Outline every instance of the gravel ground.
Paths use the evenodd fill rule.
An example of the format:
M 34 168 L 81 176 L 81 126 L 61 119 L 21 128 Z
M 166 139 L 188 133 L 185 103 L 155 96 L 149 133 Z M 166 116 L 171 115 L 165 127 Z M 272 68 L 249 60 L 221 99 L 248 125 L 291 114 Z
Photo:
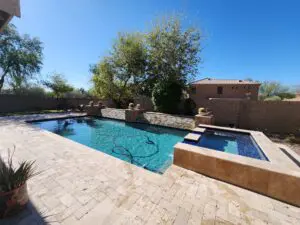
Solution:
M 273 135 L 267 135 L 273 142 L 283 144 L 287 146 L 294 151 L 299 155 L 300 155 L 300 144 L 296 143 L 292 143 L 287 140 L 287 136 L 283 136 L 277 135 L 271 134 Z

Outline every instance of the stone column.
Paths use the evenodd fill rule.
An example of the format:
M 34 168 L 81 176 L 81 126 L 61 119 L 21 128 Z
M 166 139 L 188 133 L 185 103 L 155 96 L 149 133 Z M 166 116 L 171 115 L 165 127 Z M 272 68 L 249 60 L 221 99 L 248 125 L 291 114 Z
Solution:
M 212 115 L 206 115 L 198 114 L 196 115 L 195 116 L 195 125 L 196 127 L 200 124 L 214 125 L 214 116 Z
M 125 110 L 125 121 L 128 122 L 136 122 L 138 116 L 142 113 L 143 113 L 143 110 L 141 110 L 139 105 L 138 103 L 136 107 L 134 107 L 133 103 L 130 103 L 128 109 Z

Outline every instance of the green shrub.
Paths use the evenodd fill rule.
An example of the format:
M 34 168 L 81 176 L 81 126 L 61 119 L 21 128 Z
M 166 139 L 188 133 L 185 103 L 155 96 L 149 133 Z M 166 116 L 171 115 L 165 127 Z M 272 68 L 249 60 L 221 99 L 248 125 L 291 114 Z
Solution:
M 278 93 L 277 96 L 278 96 L 282 99 L 292 99 L 296 97 L 296 94 L 289 92 L 281 92 L 283 93 Z
M 270 96 L 272 97 L 265 98 L 264 101 L 281 101 L 281 98 L 278 96 Z
M 182 87 L 179 83 L 170 81 L 159 81 L 154 87 L 152 94 L 152 99 L 156 110 L 161 112 L 170 113 L 178 113 L 178 106 L 180 102 L 182 94 Z
M 184 114 L 189 115 L 194 115 L 195 113 L 196 105 L 194 101 L 190 98 L 188 98 L 184 100 Z

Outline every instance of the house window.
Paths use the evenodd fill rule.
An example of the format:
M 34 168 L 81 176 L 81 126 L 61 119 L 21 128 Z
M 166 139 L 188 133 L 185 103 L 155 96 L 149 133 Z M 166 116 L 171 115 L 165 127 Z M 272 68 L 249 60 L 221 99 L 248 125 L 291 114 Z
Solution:
M 219 94 L 219 95 L 223 94 L 223 87 L 219 86 L 217 88 L 217 94 Z

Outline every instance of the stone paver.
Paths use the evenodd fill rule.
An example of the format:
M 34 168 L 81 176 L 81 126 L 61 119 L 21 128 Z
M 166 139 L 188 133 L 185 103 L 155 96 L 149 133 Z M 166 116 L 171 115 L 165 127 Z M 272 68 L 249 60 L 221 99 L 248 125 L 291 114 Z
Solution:
M 206 129 L 206 128 L 197 127 L 193 129 L 193 131 L 198 132 L 204 133 Z
M 7 150 L 16 147 L 15 154 L 15 164 L 23 159 L 30 160 L 36 160 L 37 169 L 43 172 L 29 181 L 28 185 L 30 200 L 28 207 L 17 217 L 0 221 L 0 224 L 18 225 L 25 224 L 62 224 L 66 225 L 93 224 L 241 224 L 300 224 L 300 209 L 282 202 L 255 193 L 196 173 L 173 165 L 162 175 L 156 174 L 130 164 L 118 159 L 46 131 L 41 130 L 19 121 L 0 120 L 0 151 L 3 156 L 7 155 Z
M 193 133 L 190 133 L 188 134 L 183 138 L 190 141 L 198 141 L 200 139 L 201 135 Z

